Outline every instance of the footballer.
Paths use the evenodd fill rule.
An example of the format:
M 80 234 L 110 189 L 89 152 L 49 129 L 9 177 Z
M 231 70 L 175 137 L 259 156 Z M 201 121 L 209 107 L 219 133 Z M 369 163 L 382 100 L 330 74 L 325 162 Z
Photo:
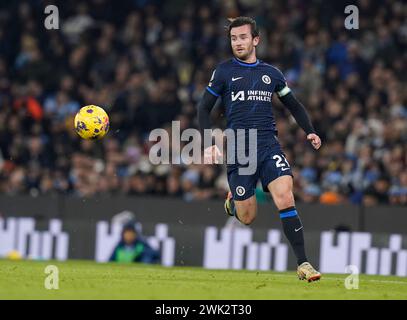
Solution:
M 239 174 L 239 169 L 242 165 L 235 163 L 227 163 L 227 173 L 230 190 L 225 201 L 225 210 L 228 215 L 233 216 L 245 225 L 251 224 L 256 217 L 257 209 L 255 189 L 259 179 L 264 189 L 270 193 L 279 212 L 284 232 L 295 254 L 297 261 L 297 272 L 299 279 L 310 281 L 320 280 L 321 275 L 309 262 L 306 256 L 303 233 L 303 227 L 295 206 L 293 191 L 293 177 L 290 166 L 279 144 L 271 99 L 272 94 L 276 93 L 280 100 L 293 116 L 298 124 L 305 132 L 314 149 L 320 149 L 321 141 L 314 129 L 305 108 L 296 98 L 287 85 L 285 78 L 281 71 L 275 67 L 256 58 L 256 49 L 260 40 L 259 32 L 254 19 L 247 17 L 239 17 L 229 22 L 228 33 L 233 54 L 232 58 L 218 64 L 198 106 L 198 118 L 201 134 L 206 129 L 211 129 L 210 113 L 219 96 L 226 109 L 227 127 L 233 130 L 242 129 L 246 132 L 250 129 L 257 129 L 257 163 L 256 172 L 251 175 Z M 213 159 L 218 155 L 222 156 L 215 144 L 204 150 L 205 157 Z

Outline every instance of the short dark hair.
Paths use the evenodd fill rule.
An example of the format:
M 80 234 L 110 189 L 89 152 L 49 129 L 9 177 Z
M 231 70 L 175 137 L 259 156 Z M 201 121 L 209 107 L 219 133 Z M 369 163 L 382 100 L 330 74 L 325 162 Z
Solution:
M 242 16 L 233 19 L 229 19 L 230 23 L 227 28 L 228 32 L 228 37 L 230 37 L 231 28 L 238 27 L 245 25 L 250 25 L 251 29 L 251 33 L 253 38 L 259 36 L 259 31 L 255 20 L 249 17 L 246 17 Z

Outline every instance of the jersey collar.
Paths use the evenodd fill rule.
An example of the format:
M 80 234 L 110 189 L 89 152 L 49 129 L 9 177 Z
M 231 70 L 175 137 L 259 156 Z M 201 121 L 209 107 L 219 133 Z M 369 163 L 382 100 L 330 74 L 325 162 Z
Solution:
M 254 67 L 258 65 L 259 64 L 259 60 L 257 59 L 256 58 L 256 62 L 252 63 L 247 63 L 237 59 L 237 58 L 234 57 L 233 60 L 235 62 L 242 66 L 250 67 Z

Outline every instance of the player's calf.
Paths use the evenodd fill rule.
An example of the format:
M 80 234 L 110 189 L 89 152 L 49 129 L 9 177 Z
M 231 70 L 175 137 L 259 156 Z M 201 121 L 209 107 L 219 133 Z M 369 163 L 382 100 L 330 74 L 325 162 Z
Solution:
M 239 221 L 246 225 L 250 225 L 255 219 L 257 214 L 257 207 L 256 198 L 257 197 L 253 196 L 245 200 L 239 201 L 235 201 L 236 212 L 236 216 Z
M 284 233 L 289 241 L 297 259 L 297 264 L 300 265 L 303 263 L 308 261 L 305 252 L 305 248 L 303 232 L 303 226 L 295 207 L 290 207 L 279 211 Z
M 245 200 L 239 201 L 234 200 L 231 193 L 229 192 L 225 201 L 224 207 L 227 214 L 231 216 L 235 216 L 240 222 L 246 225 L 250 225 L 255 219 L 257 212 L 257 205 L 256 201 L 255 196 L 249 198 Z

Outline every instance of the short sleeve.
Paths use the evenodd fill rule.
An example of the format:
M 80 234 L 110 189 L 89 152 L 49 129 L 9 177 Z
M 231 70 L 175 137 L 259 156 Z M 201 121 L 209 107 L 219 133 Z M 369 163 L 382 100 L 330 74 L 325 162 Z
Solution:
M 219 65 L 213 72 L 210 80 L 208 85 L 206 89 L 212 94 L 217 97 L 223 94 L 224 88 L 224 82 L 220 69 Z
M 274 78 L 276 82 L 277 82 L 274 90 L 280 98 L 284 96 L 291 92 L 290 88 L 288 87 L 287 82 L 283 74 L 279 69 L 275 68 L 274 71 Z

